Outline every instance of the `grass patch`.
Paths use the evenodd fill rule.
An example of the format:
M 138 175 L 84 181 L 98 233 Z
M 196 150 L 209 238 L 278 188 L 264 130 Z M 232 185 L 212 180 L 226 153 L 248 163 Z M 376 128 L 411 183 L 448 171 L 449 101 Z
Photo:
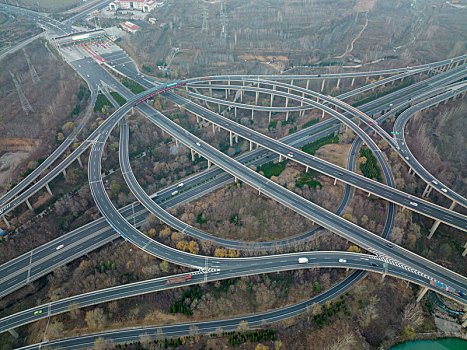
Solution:
M 106 96 L 101 93 L 99 93 L 97 97 L 96 102 L 94 106 L 94 112 L 96 112 L 101 111 L 104 106 L 112 106 L 111 102 L 108 100 Z
M 306 172 L 302 172 L 295 183 L 296 187 L 301 188 L 305 185 L 306 185 L 310 188 L 314 188 L 315 190 L 318 185 L 320 189 L 322 188 L 322 184 L 314 179 L 320 174 L 318 172 L 314 171 L 309 171 L 308 173 Z
M 134 94 L 138 94 L 146 90 L 144 87 L 137 83 L 127 78 L 123 78 L 122 83 L 124 86 L 131 90 Z
M 337 143 L 338 143 L 338 135 L 333 134 L 319 139 L 311 143 L 305 145 L 300 149 L 305 152 L 309 154 L 314 155 L 317 150 L 324 145 L 328 144 Z
M 369 178 L 374 179 L 380 182 L 382 181 L 381 170 L 382 169 L 378 166 L 377 161 L 372 152 L 370 149 L 361 147 L 359 152 L 360 156 L 361 157 L 365 157 L 366 161 L 361 163 L 360 165 L 360 169 L 365 177 Z
M 273 176 L 278 176 L 284 170 L 286 166 L 287 160 L 286 161 L 275 163 L 271 161 L 262 165 L 257 168 L 257 171 L 259 171 L 263 172 L 264 176 L 268 178 L 270 178 Z
M 111 95 L 120 106 L 124 105 L 126 103 L 126 99 L 121 96 L 118 92 L 112 92 L 114 91 L 110 92 Z
M 317 123 L 319 120 L 318 118 L 314 118 L 302 125 L 302 129 L 309 127 Z
M 391 93 L 408 86 L 414 83 L 414 78 L 413 76 L 409 78 L 404 82 L 398 84 L 392 88 L 387 90 L 381 91 L 377 91 L 370 93 L 367 97 L 352 104 L 352 106 L 356 107 L 365 104 L 374 100 L 378 98 L 386 95 Z
M 272 129 L 276 129 L 277 125 L 277 121 L 272 121 L 268 126 L 268 130 L 271 131 Z

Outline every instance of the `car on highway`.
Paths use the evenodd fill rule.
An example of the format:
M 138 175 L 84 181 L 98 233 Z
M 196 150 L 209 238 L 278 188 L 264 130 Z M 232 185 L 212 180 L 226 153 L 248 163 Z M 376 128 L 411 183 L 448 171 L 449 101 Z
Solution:
M 390 248 L 393 248 L 394 246 L 394 244 L 390 243 L 385 244 Z
M 375 267 L 379 267 L 379 265 L 374 262 L 371 262 L 370 265 Z
M 411 201 L 409 204 L 416 207 L 417 205 L 418 207 L 418 204 L 414 202 Z
M 90 78 L 90 77 L 87 73 L 87 77 Z
M 183 187 L 184 185 L 184 183 L 180 183 L 176 186 L 179 188 Z
M 449 191 L 445 188 L 441 188 L 441 192 L 442 190 L 445 194 L 446 193 Z
M 409 157 L 407 156 L 403 157 L 407 160 L 409 160 Z
M 435 180 L 432 180 L 432 183 L 436 185 L 440 184 Z
M 375 124 L 371 121 L 368 121 L 369 126 L 370 125 L 374 125 Z
M 391 103 L 390 102 L 389 107 L 392 107 L 393 105 L 393 103 Z
M 304 258 L 302 257 L 298 259 L 298 263 L 302 264 L 307 263 L 309 262 L 308 258 Z
M 198 146 L 200 146 L 202 145 L 198 142 L 196 142 L 197 147 Z
M 176 190 L 171 193 L 172 196 L 178 194 L 178 190 Z
M 338 173 L 339 176 L 344 176 L 344 173 Z
M 34 315 L 38 315 L 42 313 L 42 310 L 37 310 L 39 311 L 35 311 L 34 314 Z
M 348 261 L 345 259 L 340 258 L 339 261 L 341 263 L 345 263 Z
M 291 158 L 295 157 L 294 156 L 293 152 L 288 152 L 288 156 Z
M 62 244 L 58 246 L 57 245 L 56 250 L 58 250 L 64 247 L 64 244 Z

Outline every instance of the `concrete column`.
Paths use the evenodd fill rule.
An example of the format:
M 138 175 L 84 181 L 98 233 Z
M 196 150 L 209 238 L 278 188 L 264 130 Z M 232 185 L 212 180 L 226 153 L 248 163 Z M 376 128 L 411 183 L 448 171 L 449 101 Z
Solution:
M 334 183 L 335 186 L 337 183 L 337 178 L 335 178 Z
M 230 86 L 231 84 L 230 78 L 228 81 L 228 85 Z M 230 93 L 230 89 L 227 89 L 228 93 L 229 95 Z
M 51 189 L 50 190 L 49 184 L 46 184 L 45 186 L 47 190 L 47 192 L 51 195 L 53 195 Z
M 294 85 L 293 82 L 294 84 L 294 80 L 292 79 L 290 83 L 290 85 Z
M 200 116 L 196 115 L 196 122 L 199 123 L 199 117 Z
M 454 200 L 453 200 L 449 208 L 449 210 L 453 210 L 456 205 L 456 201 Z
M 430 239 L 431 239 L 431 238 L 435 232 L 438 227 L 440 223 L 440 221 L 439 220 L 435 221 L 435 222 L 430 230 L 430 232 L 427 238 Z
M 251 112 L 251 118 L 253 121 L 254 117 L 254 109 L 252 109 Z
M 434 187 L 430 187 L 426 195 L 428 197 L 430 195 L 433 188 Z
M 289 113 L 289 111 L 287 111 L 286 114 L 286 121 L 288 121 Z
M 210 86 L 209 90 L 209 92 L 212 96 L 212 88 Z M 209 81 L 209 85 L 211 86 L 211 83 L 213 82 Z
M 369 76 L 367 76 L 365 82 L 365 84 L 367 84 L 369 80 Z
M 179 145 L 178 141 L 179 140 L 175 139 L 176 146 L 178 147 Z
M 282 155 L 279 155 L 279 162 L 282 162 L 283 158 L 282 160 Z
M 323 109 L 321 118 L 324 118 L 325 114 L 325 112 Z
M 288 97 L 286 97 L 286 101 L 285 106 L 287 109 L 288 105 L 288 101 L 289 101 Z
M 251 152 L 253 148 L 253 144 L 252 141 L 249 141 L 250 150 Z
M 466 256 L 467 254 L 467 241 L 464 245 L 464 253 L 463 251 L 462 256 Z
M 63 176 L 66 177 L 66 169 L 63 169 L 62 172 Z
M 430 184 L 427 184 L 425 189 L 422 195 L 422 197 L 426 197 L 427 194 L 431 187 Z
M 300 116 L 303 116 L 305 111 L 303 110 L 300 111 Z M 302 100 L 300 106 L 303 107 L 304 103 Z
M 82 169 L 83 167 L 83 165 L 81 160 L 79 156 L 77 158 L 79 164 Z
M 255 103 L 257 106 L 258 103 L 259 93 L 260 92 L 256 91 Z
M 234 107 L 234 114 L 236 118 L 237 116 L 237 107 Z
M 235 135 L 235 143 L 238 143 L 238 135 Z
M 270 124 L 271 121 L 271 117 L 272 113 L 273 112 L 269 111 L 269 115 L 268 120 Z
M 16 339 L 19 337 L 18 333 L 13 329 L 9 329 L 8 332 Z
M 445 100 L 444 102 L 445 106 L 448 102 L 449 100 L 449 98 Z
M 245 91 L 241 90 L 240 91 L 240 101 L 243 102 L 243 92 Z
M 338 78 L 337 83 L 337 89 L 339 89 L 340 83 L 340 78 Z
M 273 106 L 274 94 L 271 94 L 270 108 L 271 107 Z
M 236 176 L 234 176 L 234 182 L 237 183 L 238 183 L 238 180 Z
M 306 173 L 308 173 L 309 169 L 308 165 L 307 167 L 306 165 Z
M 412 174 L 413 171 L 411 167 L 409 167 L 408 172 L 408 174 Z
M 356 77 L 353 77 L 351 83 L 352 88 L 354 86 L 355 78 Z
M 8 229 L 10 226 L 10 225 L 5 216 L 4 214 L 2 217 Z
M 28 199 L 25 200 L 27 201 L 25 201 L 29 209 L 32 210 L 33 209 Z
M 308 78 L 306 85 L 306 89 L 309 90 L 309 85 L 310 81 Z
M 325 79 L 323 79 L 321 87 L 321 93 L 324 89 L 325 85 Z
M 212 161 L 208 160 L 208 170 L 211 166 L 211 162 Z
M 225 89 L 225 98 L 227 101 L 228 97 L 228 89 Z
M 420 290 L 417 297 L 416 302 L 419 303 L 428 290 L 428 288 L 426 287 L 422 287 L 424 288 Z
M 234 145 L 233 144 L 233 134 L 230 130 L 230 146 Z
M 193 163 L 195 160 L 195 155 L 193 150 L 191 148 L 191 157 Z
M 216 125 L 212 124 L 213 135 L 215 135 L 215 126 Z

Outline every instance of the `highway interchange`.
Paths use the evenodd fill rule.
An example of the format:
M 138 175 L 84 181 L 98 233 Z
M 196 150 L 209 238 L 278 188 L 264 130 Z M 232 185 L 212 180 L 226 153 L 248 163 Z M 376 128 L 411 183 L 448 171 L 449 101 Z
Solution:
M 457 288 L 466 289 L 466 282 L 464 277 L 455 274 L 410 253 L 402 248 L 396 246 L 392 247 L 387 246 L 387 241 L 379 238 L 373 239 L 373 237 L 361 237 L 356 240 L 349 235 L 349 240 L 360 243 L 360 245 L 377 254 L 377 256 L 362 256 L 356 255 L 351 258 L 352 254 L 339 252 L 338 256 L 349 254 L 348 261 L 345 265 L 337 261 L 335 252 L 323 252 L 322 256 L 318 258 L 313 257 L 314 253 L 308 253 L 286 254 L 278 256 L 268 256 L 260 258 L 256 258 L 235 259 L 235 264 L 231 264 L 232 260 L 224 263 L 224 259 L 220 259 L 208 257 L 194 256 L 177 251 L 150 240 L 140 232 L 133 227 L 126 219 L 133 217 L 135 224 L 136 220 L 135 217 L 139 214 L 138 221 L 142 222 L 148 213 L 139 206 L 132 204 L 120 210 L 126 212 L 125 217 L 121 216 L 118 211 L 114 208 L 102 186 L 101 178 L 100 159 L 104 146 L 105 141 L 108 135 L 119 121 L 132 106 L 133 101 L 137 101 L 138 97 L 130 97 L 126 91 L 127 104 L 107 119 L 105 123 L 85 142 L 86 148 L 92 144 L 92 147 L 88 169 L 91 189 L 97 204 L 103 214 L 110 223 L 128 240 L 152 254 L 170 261 L 199 269 L 203 273 L 193 274 L 193 280 L 200 281 L 238 276 L 249 274 L 248 266 L 254 261 L 259 261 L 257 273 L 290 269 L 303 268 L 297 262 L 297 256 L 301 256 L 305 254 L 310 254 L 310 259 L 316 259 L 318 266 L 341 267 L 348 267 L 379 272 L 383 273 L 381 260 L 387 262 L 387 268 L 385 273 L 412 281 L 428 287 L 430 278 L 433 277 L 437 280 L 442 281 L 446 273 L 446 282 L 451 285 Z M 306 215 L 316 222 L 328 228 L 335 232 L 340 230 L 341 234 L 345 236 L 345 234 L 340 227 L 344 227 L 357 232 L 363 230 L 320 208 L 316 208 L 313 204 L 306 201 L 291 193 L 276 186 L 244 166 L 234 160 L 230 159 L 221 153 L 182 129 L 176 125 L 159 113 L 157 114 L 146 105 L 139 105 L 140 109 L 155 123 L 160 126 L 183 143 L 193 148 L 197 147 L 196 142 L 201 145 L 202 149 L 196 148 L 197 152 L 217 165 L 256 188 L 260 189 L 261 193 L 265 193 L 280 200 L 284 204 Z M 80 244 L 87 243 L 87 248 L 91 249 L 103 244 L 96 239 L 101 233 L 108 232 L 109 240 L 114 239 L 117 235 L 109 229 L 105 222 L 101 219 L 96 223 L 90 223 L 82 232 L 87 229 L 95 234 L 93 240 L 83 239 L 82 235 L 75 233 L 76 238 Z M 61 259 L 60 254 L 53 254 L 49 248 L 54 248 L 61 239 L 56 239 L 54 243 L 47 248 L 38 248 L 36 253 L 38 262 L 44 262 L 49 265 L 49 269 L 53 266 L 57 266 L 67 261 Z M 292 306 L 298 309 L 293 311 L 286 308 L 274 311 L 268 315 L 266 314 L 262 315 L 252 316 L 251 325 L 260 320 L 265 319 L 269 321 L 275 320 L 286 317 L 299 309 L 303 311 L 303 305 L 299 306 Z M 161 191 L 165 198 L 169 198 L 164 204 L 167 205 L 177 197 L 188 196 L 187 198 L 180 200 L 188 200 L 190 191 L 195 195 L 207 192 L 210 188 L 203 190 L 200 185 L 191 188 L 195 191 L 189 190 L 174 198 L 170 198 L 170 193 L 170 189 Z M 225 180 L 221 181 L 218 187 L 224 183 L 232 181 L 232 176 L 229 176 L 216 167 L 205 171 L 205 174 L 217 172 L 215 180 L 225 174 Z M 209 331 L 209 327 L 216 328 L 220 325 L 226 324 L 225 328 L 228 328 L 227 324 L 238 325 L 239 319 L 214 322 L 218 326 L 215 326 L 208 321 L 204 330 Z M 284 143 L 284 151 L 277 150 L 275 143 L 271 150 L 286 157 L 290 149 L 293 149 L 295 161 L 297 157 L 295 155 L 300 152 L 294 148 L 290 148 Z M 64 250 L 70 259 L 77 257 L 80 252 L 82 247 L 75 245 L 78 248 L 73 252 L 73 247 L 69 250 Z M 174 101 L 187 106 L 187 102 L 182 98 L 171 93 L 164 93 Z M 86 345 L 84 338 L 78 338 L 82 340 L 64 340 L 64 342 L 74 342 L 75 349 Z M 352 285 L 349 276 L 349 283 L 344 287 L 338 285 L 334 288 L 328 291 L 332 296 L 339 294 L 332 294 Z M 31 319 L 31 315 L 26 313 L 17 315 L 19 322 L 29 322 Z M 26 270 L 16 276 L 30 281 L 32 271 Z M 182 326 L 171 326 L 167 328 L 174 327 L 173 331 L 164 331 L 164 335 L 175 334 L 183 334 L 176 327 L 184 328 Z M 15 259 L 17 264 L 14 268 L 29 266 L 25 263 L 25 259 Z M 0 268 L 2 281 L 2 292 L 4 278 L 9 275 L 1 266 Z M 243 131 L 239 125 L 237 129 L 231 130 L 242 137 L 250 135 L 242 134 Z M 362 259 L 374 259 L 380 262 L 377 267 L 369 265 L 368 260 Z M 135 192 L 139 186 L 133 177 L 126 180 L 133 184 Z M 205 113 L 206 110 L 190 103 L 190 107 L 196 111 L 198 107 L 200 112 Z M 363 273 L 356 272 L 351 275 L 354 281 Z M 162 286 L 156 284 L 161 281 L 154 281 L 153 292 Z M 252 152 L 263 153 L 268 153 L 263 148 Z M 158 88 L 154 88 L 140 95 L 143 96 L 152 91 L 156 91 Z M 322 215 L 332 219 L 326 221 L 317 215 Z M 330 125 L 336 123 L 332 119 L 321 124 L 327 123 Z M 66 166 L 65 164 L 63 167 L 59 166 L 58 175 Z M 315 299 L 325 298 L 330 296 L 324 294 Z M 116 87 L 115 80 L 107 85 Z M 251 139 L 256 143 L 260 143 L 261 138 L 255 139 Z M 97 79 L 100 83 L 103 74 L 99 74 Z M 416 268 L 424 264 L 430 265 L 424 268 Z M 126 297 L 130 296 L 132 292 L 128 292 L 122 296 Z M 139 73 L 134 80 L 141 79 L 141 75 Z M 39 188 L 43 187 L 48 181 L 44 181 Z M 305 212 L 307 206 L 314 208 Z M 123 286 L 113 287 L 119 291 Z M 100 229 L 96 230 L 95 224 L 100 225 Z M 315 267 L 314 261 L 308 267 Z M 461 297 L 456 299 L 465 303 Z M 159 89 L 165 86 L 165 84 L 160 84 Z M 24 273 L 28 273 L 28 277 L 23 277 Z M 123 144 L 127 143 L 129 139 L 125 139 Z M 274 155 L 269 155 L 269 157 L 278 158 Z M 189 180 L 195 179 L 194 184 L 198 175 Z M 331 130 L 324 130 L 321 132 L 328 132 Z M 400 260 L 406 264 L 399 264 Z M 128 335 L 126 339 L 130 339 L 131 335 Z M 140 198 L 144 199 L 142 192 Z M 91 301 L 93 297 L 87 296 Z M 161 212 L 166 212 L 161 207 Z M 200 323 L 200 328 L 205 326 Z M 158 193 L 157 199 L 161 199 Z M 69 243 L 69 241 L 63 240 L 63 242 Z M 186 335 L 186 328 L 189 326 L 184 326 Z M 453 63 L 463 61 L 457 60 Z M 30 264 L 32 258 L 27 262 Z M 85 298 L 85 295 L 76 297 L 81 297 Z M 310 78 L 317 78 L 316 75 Z M 215 112 L 214 116 L 219 117 Z M 183 182 L 189 185 L 188 181 Z M 199 178 L 203 178 L 200 173 Z M 334 219 L 338 223 L 333 223 Z M 410 259 L 404 255 L 409 255 Z M 59 307 L 56 312 L 60 312 Z M 62 342 L 60 346 L 66 344 Z M 122 151 L 126 150 L 123 146 Z M 272 77 L 263 77 L 270 79 Z M 152 290 L 149 287 L 148 292 Z M 71 159 L 72 162 L 76 157 Z M 126 161 L 122 162 L 123 166 Z M 145 78 L 144 81 L 149 82 Z M 3 318 L 0 322 L 4 322 Z M 138 334 L 142 334 L 140 330 Z M 257 317 L 256 321 L 253 318 Z M 238 242 L 235 244 L 242 244 Z M 252 273 L 256 272 L 254 269 Z M 318 214 L 314 213 L 315 210 Z

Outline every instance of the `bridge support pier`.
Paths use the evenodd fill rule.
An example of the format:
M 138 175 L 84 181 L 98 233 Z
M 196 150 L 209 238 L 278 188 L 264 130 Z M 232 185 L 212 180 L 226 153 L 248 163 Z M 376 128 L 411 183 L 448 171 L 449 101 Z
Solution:
M 175 139 L 176 147 L 180 146 L 179 145 L 178 141 L 179 140 Z M 213 126 L 214 128 L 214 125 Z
M 411 167 L 409 167 L 408 171 L 408 175 L 409 174 L 415 173 L 414 172 Z
M 235 142 L 238 143 L 238 135 L 235 135 Z
M 212 161 L 208 160 L 208 170 L 211 166 L 211 162 Z
M 305 172 L 308 173 L 309 169 L 309 167 L 307 165 L 306 168 Z
M 25 200 L 27 201 L 25 201 L 29 209 L 32 210 L 33 209 L 28 199 Z
M 467 241 L 464 245 L 464 250 L 462 254 L 462 256 L 466 256 L 467 254 Z
M 336 85 L 337 89 L 339 89 L 340 84 L 340 80 L 342 79 L 338 78 L 337 83 L 337 87 Z
M 449 210 L 453 210 L 456 205 L 456 201 L 454 200 L 453 200 L 449 208 Z
M 237 116 L 237 107 L 234 107 L 234 114 L 236 118 Z
M 325 114 L 325 112 L 323 109 L 321 118 L 324 118 Z
M 218 112 L 220 115 L 221 110 L 221 106 L 219 102 L 218 107 Z
M 252 141 L 249 141 L 250 150 L 251 152 L 253 148 L 253 144 Z
M 321 87 L 321 92 L 323 92 L 325 85 L 325 79 L 323 79 Z
M 240 90 L 240 99 L 242 103 L 243 101 L 243 90 Z
M 422 287 L 424 288 L 420 290 L 417 297 L 416 302 L 419 303 L 428 290 L 428 288 L 426 287 Z
M 286 119 L 284 120 L 288 121 L 289 113 L 289 111 L 287 111 L 286 114 Z
M 80 167 L 83 168 L 83 165 L 81 160 L 79 156 L 78 155 L 77 160 L 78 162 Z
M 354 86 L 355 78 L 356 77 L 353 77 L 351 83 L 352 88 Z
M 213 123 L 212 126 L 213 135 L 215 135 L 215 126 Z
M 234 176 L 234 182 L 237 183 L 238 183 L 238 180 L 236 176 Z
M 282 155 L 279 155 L 279 162 L 282 162 L 283 158 L 282 160 Z
M 338 184 L 337 183 L 337 178 L 335 178 L 334 181 L 334 185 Z
M 256 106 L 258 103 L 259 93 L 260 92 L 256 91 L 255 104 Z
M 196 121 L 199 125 L 199 117 L 200 116 L 196 115 Z
M 252 109 L 251 114 L 251 118 L 253 121 L 254 117 L 254 109 Z
M 268 121 L 270 124 L 271 120 L 272 111 L 269 111 Z
M 426 197 L 429 193 L 431 191 L 431 187 L 430 184 L 427 184 L 427 185 L 422 195 L 422 197 Z
M 212 89 L 210 86 L 209 91 L 209 92 L 212 97 Z M 209 81 L 209 85 L 211 86 L 211 83 L 213 82 Z
M 306 83 L 306 89 L 309 90 L 309 86 L 310 80 L 308 79 Z
M 195 160 L 195 155 L 193 150 L 191 148 L 191 157 L 193 163 Z
M 440 223 L 440 221 L 439 220 L 435 221 L 435 222 L 430 230 L 430 232 L 427 238 L 430 239 L 431 239 L 431 238 L 435 232 L 438 227 Z
M 62 173 L 65 178 L 66 176 L 66 169 L 63 169 Z
M 233 146 L 233 134 L 230 130 L 230 146 Z
M 8 229 L 10 226 L 10 225 L 5 216 L 4 214 L 2 217 Z
M 16 339 L 18 339 L 19 336 L 17 332 L 13 329 L 9 329 L 8 332 Z
M 51 189 L 50 190 L 49 184 L 46 184 L 45 186 L 47 190 L 47 192 L 51 195 L 53 195 Z
M 225 99 L 228 100 L 228 89 L 225 89 Z

